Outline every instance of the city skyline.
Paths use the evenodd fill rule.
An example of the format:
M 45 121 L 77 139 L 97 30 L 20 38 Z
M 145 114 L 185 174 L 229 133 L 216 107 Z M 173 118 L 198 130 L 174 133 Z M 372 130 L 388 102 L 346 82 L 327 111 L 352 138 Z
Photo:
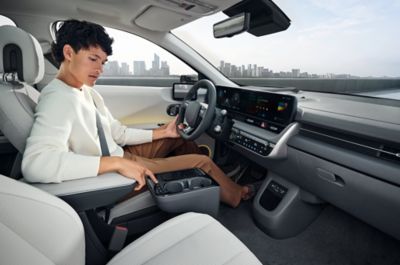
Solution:
M 345 73 L 339 74 L 328 73 L 323 75 L 314 73 L 302 72 L 300 68 L 292 68 L 291 70 L 275 72 L 273 69 L 268 68 L 265 66 L 260 66 L 256 64 L 246 64 L 237 65 L 221 60 L 218 68 L 225 76 L 232 78 L 329 78 L 327 79 L 336 78 L 359 78 L 361 77 Z M 173 76 L 178 76 L 181 74 L 170 74 L 170 71 L 168 61 L 161 61 L 160 57 L 157 53 L 153 53 L 153 60 L 151 63 L 151 68 L 147 69 L 145 60 L 132 60 L 132 72 L 130 69 L 130 65 L 126 62 L 120 62 L 117 60 L 108 61 L 104 67 L 103 76 L 143 76 L 147 77 L 156 76 L 160 77 Z
M 103 76 L 127 76 L 131 75 L 136 76 L 170 76 L 170 69 L 167 61 L 160 61 L 160 56 L 154 52 L 154 55 L 152 63 L 151 68 L 147 69 L 146 66 L 146 62 L 142 60 L 132 60 L 132 71 L 130 71 L 130 65 L 126 62 L 120 62 L 117 60 L 113 60 L 106 63 L 103 70 Z

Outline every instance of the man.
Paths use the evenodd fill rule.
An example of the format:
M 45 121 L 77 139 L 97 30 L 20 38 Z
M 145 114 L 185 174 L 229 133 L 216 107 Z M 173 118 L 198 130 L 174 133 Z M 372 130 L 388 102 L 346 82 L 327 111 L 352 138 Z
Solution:
M 92 88 L 102 72 L 108 56 L 112 54 L 112 49 L 111 45 L 113 41 L 101 26 L 89 22 L 73 20 L 69 20 L 64 22 L 60 29 L 56 33 L 56 40 L 52 45 L 52 50 L 55 60 L 61 64 L 56 78 L 45 87 L 40 96 L 35 115 L 35 120 L 30 136 L 27 140 L 27 144 L 22 163 L 22 169 L 25 179 L 32 182 L 42 182 L 47 183 L 88 177 L 110 172 L 117 172 L 126 177 L 135 179 L 138 183 L 135 190 L 140 190 L 145 184 L 145 175 L 149 176 L 153 181 L 158 182 L 153 173 L 179 170 L 197 167 L 208 173 L 221 187 L 221 200 L 233 207 L 237 206 L 243 198 L 249 197 L 250 190 L 247 186 L 243 187 L 238 185 L 229 179 L 213 162 L 209 157 L 199 154 L 199 148 L 192 142 L 187 142 L 180 138 L 175 126 L 175 121 L 154 130 L 141 130 L 128 128 L 113 118 L 99 93 Z M 99 139 L 98 122 L 104 132 L 107 148 L 110 155 L 104 154 Z M 180 156 L 165 157 L 172 152 Z

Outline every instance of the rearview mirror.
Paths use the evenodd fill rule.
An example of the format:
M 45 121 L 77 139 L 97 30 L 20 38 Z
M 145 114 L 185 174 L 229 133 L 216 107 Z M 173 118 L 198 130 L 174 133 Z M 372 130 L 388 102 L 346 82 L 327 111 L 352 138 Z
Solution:
M 217 23 L 213 25 L 213 29 L 214 37 L 217 38 L 227 37 L 231 37 L 238 34 L 248 30 L 249 29 L 250 21 L 250 13 L 242 13 Z

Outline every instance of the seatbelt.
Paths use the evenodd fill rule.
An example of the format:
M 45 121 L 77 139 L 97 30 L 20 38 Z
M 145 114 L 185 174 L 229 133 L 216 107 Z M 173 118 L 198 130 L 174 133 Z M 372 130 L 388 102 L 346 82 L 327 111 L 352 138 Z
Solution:
M 102 152 L 102 156 L 110 156 L 110 154 L 105 136 L 105 134 L 103 128 L 97 108 L 96 109 L 96 124 L 99 138 L 100 142 L 101 152 Z

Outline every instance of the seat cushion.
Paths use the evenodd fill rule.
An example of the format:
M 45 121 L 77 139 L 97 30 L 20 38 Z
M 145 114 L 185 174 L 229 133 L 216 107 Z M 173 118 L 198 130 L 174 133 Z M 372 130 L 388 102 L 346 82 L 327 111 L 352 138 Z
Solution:
M 83 265 L 85 262 L 85 243 L 83 225 L 76 212 L 62 200 L 29 185 L 0 175 L 0 264 L 20 264 L 43 265 L 48 264 L 67 265 L 71 264 L 78 265 Z
M 250 251 L 244 244 L 218 222 L 208 215 L 193 213 L 186 213 L 170 220 L 157 227 L 126 247 L 107 264 L 111 265 L 138 264 L 189 265 L 193 264 L 200 265 L 202 264 L 207 265 L 233 264 L 242 265 L 262 264 Z

